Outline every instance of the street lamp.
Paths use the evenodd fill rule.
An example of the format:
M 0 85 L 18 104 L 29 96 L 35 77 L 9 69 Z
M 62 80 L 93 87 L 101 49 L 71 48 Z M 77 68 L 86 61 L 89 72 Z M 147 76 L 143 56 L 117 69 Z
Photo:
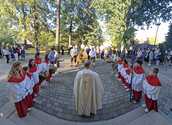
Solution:
M 156 26 L 157 26 L 156 35 L 155 37 L 154 46 L 156 45 L 157 39 L 159 28 L 161 24 L 162 23 L 157 23 Z

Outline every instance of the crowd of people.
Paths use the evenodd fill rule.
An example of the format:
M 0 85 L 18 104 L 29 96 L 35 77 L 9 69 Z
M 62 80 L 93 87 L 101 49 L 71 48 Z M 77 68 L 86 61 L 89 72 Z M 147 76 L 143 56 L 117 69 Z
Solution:
M 50 52 L 45 55 L 44 61 L 42 61 L 42 60 L 39 53 L 37 53 L 35 54 L 35 58 L 31 59 L 30 58 L 27 66 L 22 66 L 22 64 L 18 61 L 14 62 L 11 68 L 8 76 L 8 80 L 10 92 L 12 98 L 10 99 L 15 105 L 17 113 L 20 118 L 27 116 L 28 110 L 29 112 L 32 107 L 34 102 L 39 94 L 40 88 L 43 84 L 45 87 L 52 78 L 52 75 L 55 73 L 56 69 L 57 69 L 55 65 L 56 59 L 56 52 L 53 47 Z
M 90 47 L 86 46 L 79 49 L 76 45 L 70 48 L 71 66 L 75 65 L 76 66 L 81 63 L 85 62 L 85 69 L 81 70 L 76 76 L 74 83 L 74 91 L 80 91 L 80 94 L 74 93 L 77 113 L 81 115 L 83 114 L 89 116 L 90 116 L 90 113 L 96 114 L 96 110 L 102 108 L 102 101 L 104 89 L 99 76 L 96 72 L 91 70 L 91 64 L 95 65 L 95 62 L 97 58 L 101 59 L 109 63 L 112 63 L 112 67 L 113 73 L 117 69 L 118 74 L 116 79 L 120 80 L 126 91 L 130 91 L 133 103 L 138 103 L 142 98 L 144 93 L 144 98 L 146 106 L 145 111 L 146 112 L 153 110 L 158 111 L 158 104 L 157 106 L 158 95 L 160 91 L 161 85 L 158 75 L 159 69 L 155 68 L 151 69 L 148 75 L 146 75 L 144 68 L 142 65 L 144 60 L 146 62 L 150 65 L 154 64 L 159 65 L 161 61 L 160 58 L 161 53 L 160 49 L 156 48 L 150 49 L 138 49 L 131 52 L 126 52 L 124 53 L 114 49 L 110 48 L 107 49 L 99 47 Z M 52 79 L 52 75 L 58 67 L 58 63 L 59 56 L 57 52 L 54 47 L 45 55 L 44 61 L 41 60 L 39 51 L 36 53 L 34 59 L 30 59 L 27 66 L 22 66 L 20 62 L 16 62 L 13 64 L 8 76 L 8 81 L 12 89 L 14 103 L 19 117 L 25 117 L 32 106 L 34 101 L 39 94 L 40 87 L 42 84 L 45 85 Z M 97 93 L 94 98 L 100 102 L 98 103 L 94 102 L 96 107 L 90 107 L 93 102 L 87 97 L 91 97 L 90 93 Z M 128 58 L 132 58 L 133 54 L 137 60 L 132 66 L 127 62 Z M 172 51 L 168 50 L 168 57 L 171 61 L 171 52 Z M 96 85 L 98 87 L 94 92 L 92 88 L 95 88 Z M 79 86 L 80 83 L 83 87 L 82 90 Z M 84 93 L 83 98 L 78 98 Z
M 104 89 L 101 81 L 98 74 L 91 70 L 90 65 L 94 63 L 96 57 L 100 55 L 101 60 L 102 59 L 107 59 L 111 61 L 106 61 L 112 63 L 112 68 L 114 72 L 116 67 L 118 73 L 117 78 L 125 89 L 126 91 L 130 91 L 131 99 L 131 100 L 134 104 L 140 102 L 143 96 L 145 104 L 141 105 L 145 108 L 145 112 L 148 112 L 153 110 L 158 112 L 158 97 L 161 87 L 160 79 L 158 77 L 159 68 L 154 68 L 150 69 L 149 73 L 147 75 L 144 68 L 142 64 L 146 60 L 142 56 L 138 56 L 140 49 L 137 52 L 135 56 L 136 60 L 134 64 L 131 67 L 127 60 L 128 59 L 126 55 L 121 57 L 121 55 L 125 55 L 114 50 L 109 50 L 107 56 L 103 56 L 103 58 L 101 58 L 101 53 L 97 53 L 95 49 L 96 48 L 91 48 L 88 54 L 87 50 L 88 48 L 84 50 L 85 51 L 87 52 L 87 56 L 89 61 L 86 61 L 85 66 L 85 68 L 77 73 L 74 83 L 74 90 L 76 109 L 79 115 L 91 116 L 96 114 L 96 110 L 101 109 L 102 107 L 102 101 Z M 96 95 L 93 97 L 99 101 L 96 105 L 95 100 L 90 100 L 91 95 L 89 94 L 94 93 L 96 93 L 91 96 Z M 90 104 L 94 104 L 95 105 L 90 105 Z M 82 86 L 81 88 L 78 86 Z
M 163 50 L 158 47 L 143 47 L 145 48 L 139 47 L 135 47 L 135 48 L 131 50 L 129 49 L 125 49 L 122 51 L 109 47 L 105 48 L 97 46 L 98 47 L 92 46 L 81 46 L 80 48 L 76 45 L 72 47 L 71 47 L 70 51 L 71 61 L 71 65 L 77 65 L 83 62 L 88 59 L 90 59 L 94 62 L 95 59 L 98 58 L 105 60 L 112 61 L 118 56 L 120 55 L 121 57 L 130 58 L 134 55 L 134 57 L 139 59 L 143 61 L 142 62 L 146 63 L 149 65 L 172 65 L 172 51 L 171 49 Z
M 172 63 L 172 51 L 171 49 L 165 50 L 163 50 L 157 47 L 153 48 L 149 48 L 139 49 L 136 50 L 136 57 L 141 59 L 141 60 L 146 62 L 150 65 L 154 64 L 158 65 L 163 64 L 171 65 Z
M 112 50 L 111 48 L 107 48 L 107 49 L 99 47 L 91 46 L 84 46 L 79 49 L 77 45 L 76 45 L 72 47 L 71 47 L 70 51 L 71 61 L 71 66 L 76 65 L 74 66 L 78 66 L 78 64 L 82 63 L 87 60 L 91 60 L 94 63 L 97 58 L 100 58 L 104 60 L 105 59 L 110 58 L 112 54 Z
M 116 68 L 118 73 L 117 78 L 120 82 L 121 80 L 122 86 L 127 90 L 125 91 L 130 91 L 131 95 L 131 99 L 134 104 L 140 102 L 143 96 L 145 104 L 141 105 L 145 108 L 145 112 L 148 112 L 154 110 L 154 111 L 158 111 L 158 97 L 161 87 L 160 79 L 158 77 L 159 70 L 158 68 L 154 68 L 150 69 L 149 73 L 147 75 L 143 66 L 143 62 L 147 62 L 149 66 L 153 64 L 158 65 L 164 61 L 165 60 L 161 60 L 161 52 L 159 48 L 145 49 L 140 49 L 134 50 L 134 54 L 133 52 L 123 53 L 114 49 L 104 49 L 97 51 L 98 49 L 94 47 L 85 47 L 81 52 L 86 54 L 86 60 L 90 60 L 89 65 L 90 65 L 90 61 L 93 65 L 94 63 L 96 58 L 100 57 L 99 58 L 111 63 L 112 63 L 112 68 L 113 72 L 114 72 Z M 95 105 L 96 109 L 93 107 L 89 106 L 89 107 L 83 105 L 88 105 L 92 103 L 94 103 L 89 100 L 90 95 L 89 94 L 93 92 L 94 93 L 101 93 L 100 95 L 95 97 L 100 99 L 99 102 L 101 106 L 101 102 L 103 90 L 100 79 L 98 83 L 94 83 L 92 80 L 97 78 L 96 76 L 93 78 L 88 78 L 90 72 L 94 72 L 95 71 L 91 71 L 90 67 L 86 64 L 86 68 L 80 71 L 77 75 L 75 79 L 74 93 L 76 91 L 83 91 L 80 93 L 75 93 L 76 97 L 80 96 L 76 94 L 78 94 L 82 95 L 83 93 L 88 94 L 82 96 L 83 98 L 82 99 L 78 98 L 77 99 L 79 100 L 75 100 L 77 104 L 76 109 L 79 115 L 84 115 L 89 116 L 93 113 L 94 115 L 96 114 L 96 110 L 99 109 L 99 104 Z M 76 46 L 71 49 L 71 57 L 72 57 L 71 61 L 75 60 L 76 62 L 78 54 L 77 53 L 78 51 Z M 135 60 L 133 65 L 131 66 L 128 62 L 127 60 L 133 56 L 134 55 Z M 78 84 L 82 85 L 87 83 L 88 86 L 84 88 L 80 89 L 76 88 Z M 101 88 L 94 92 L 94 90 L 95 84 Z M 168 50 L 168 54 L 170 57 L 170 50 Z M 83 100 L 85 96 L 88 98 Z M 88 87 L 89 86 L 90 89 L 88 91 Z M 170 58 L 169 62 L 171 60 L 171 56 Z M 91 110 L 92 107 L 94 111 Z M 87 82 L 90 81 L 89 83 Z
M 0 46 L 0 58 L 1 58 L 5 57 L 6 59 L 6 63 L 10 63 L 10 60 L 12 62 L 20 60 L 25 60 L 25 47 L 23 46 L 18 46 L 20 45 L 16 46 L 3 46 L 5 47 Z

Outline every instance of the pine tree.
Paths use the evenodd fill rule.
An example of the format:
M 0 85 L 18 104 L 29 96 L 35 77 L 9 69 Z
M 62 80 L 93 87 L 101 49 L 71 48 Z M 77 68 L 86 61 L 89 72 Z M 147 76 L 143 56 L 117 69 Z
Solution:
M 166 43 L 168 48 L 172 48 L 172 24 L 170 24 L 168 33 L 166 37 Z

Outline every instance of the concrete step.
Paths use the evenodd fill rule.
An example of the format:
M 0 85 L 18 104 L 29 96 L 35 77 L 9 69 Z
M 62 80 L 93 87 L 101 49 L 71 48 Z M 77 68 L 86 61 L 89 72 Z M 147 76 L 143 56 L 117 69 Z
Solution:
M 67 121 L 62 120 L 50 115 L 43 112 L 34 108 L 33 107 L 32 111 L 29 112 L 27 116 L 28 117 L 22 118 L 17 118 L 19 117 L 15 114 L 14 114 L 11 116 L 10 116 L 9 120 L 16 125 L 75 125 L 77 124 L 73 122 Z
M 50 115 L 43 112 L 34 108 L 33 108 L 31 112 L 30 112 L 26 118 L 21 118 L 23 119 L 18 118 L 18 117 L 15 113 L 8 118 L 8 120 L 9 120 L 16 125 L 126 125 L 131 122 L 140 117 L 144 115 L 146 113 L 144 113 L 142 108 L 138 108 L 126 114 L 111 120 L 97 122 L 87 123 L 74 122 L 62 120 Z M 6 125 L 5 123 L 4 125 Z
M 15 112 L 9 117 L 7 121 L 3 121 L 4 124 L 1 125 L 172 125 L 168 120 L 158 113 L 156 112 L 152 112 L 145 114 L 143 110 L 143 108 L 138 108 L 128 113 L 111 120 L 97 122 L 87 123 L 73 122 L 62 120 L 50 115 L 43 112 L 39 110 L 33 108 L 26 118 L 21 118 L 23 119 L 18 118 L 18 117 Z
M 152 112 L 148 113 L 144 115 L 130 123 L 127 125 L 172 125 L 172 123 L 169 122 L 171 121 L 169 121 L 159 113 L 155 112 Z
M 0 119 L 0 125 L 17 125 L 15 124 L 9 120 L 5 119 Z
M 11 116 L 11 115 L 15 113 L 16 110 L 15 109 L 14 104 L 13 104 L 9 102 L 7 103 L 2 107 L 0 109 L 0 118 L 2 119 L 6 119 Z
M 77 125 L 129 125 L 127 124 L 142 116 L 145 114 L 143 110 L 144 109 L 140 107 L 132 111 L 118 117 L 110 120 L 97 122 L 89 123 L 77 123 Z
M 114 119 L 110 120 L 104 122 L 104 125 L 129 125 L 127 124 L 142 116 L 145 114 L 143 108 L 140 107 L 132 111 L 118 117 Z

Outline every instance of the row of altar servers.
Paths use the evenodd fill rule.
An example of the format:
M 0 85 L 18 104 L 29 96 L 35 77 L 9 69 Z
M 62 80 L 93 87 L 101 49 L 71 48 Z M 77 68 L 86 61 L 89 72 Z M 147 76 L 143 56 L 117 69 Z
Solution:
M 15 105 L 16 110 L 18 115 L 20 118 L 25 117 L 26 117 L 28 112 L 32 107 L 36 97 L 38 96 L 40 88 L 42 82 L 48 81 L 51 79 L 52 73 L 51 73 L 49 68 L 50 65 L 48 60 L 46 57 L 44 62 L 41 61 L 41 58 L 37 57 L 34 59 L 30 59 L 28 65 L 29 66 L 23 67 L 20 62 L 16 62 L 13 64 L 9 73 L 8 79 L 9 87 L 10 92 L 9 93 L 11 98 L 10 99 Z M 43 77 L 40 77 L 41 76 Z
M 133 103 L 141 102 L 140 101 L 143 96 L 141 95 L 145 95 L 144 96 L 145 105 L 142 106 L 145 106 L 145 112 L 148 112 L 152 110 L 157 111 L 158 111 L 158 103 L 157 105 L 158 96 L 160 92 L 161 84 L 159 79 L 158 76 L 159 69 L 158 68 L 154 68 L 150 69 L 149 73 L 146 77 L 145 74 L 145 72 L 143 67 L 142 65 L 142 61 L 138 60 L 136 62 L 133 67 L 134 68 L 129 67 L 127 60 L 120 58 L 118 58 L 117 61 L 117 66 L 118 76 L 117 74 L 118 81 L 119 79 L 126 90 L 127 91 L 132 91 L 132 97 Z

